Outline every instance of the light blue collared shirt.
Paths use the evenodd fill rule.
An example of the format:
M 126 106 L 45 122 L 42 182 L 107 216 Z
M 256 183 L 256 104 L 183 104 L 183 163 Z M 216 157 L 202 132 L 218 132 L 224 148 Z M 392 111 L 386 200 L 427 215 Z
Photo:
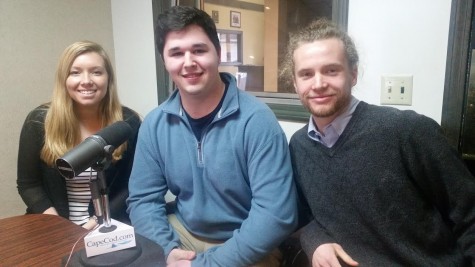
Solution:
M 317 127 L 314 123 L 312 115 L 310 116 L 308 130 L 308 135 L 311 139 L 321 143 L 327 147 L 332 147 L 337 141 L 340 136 L 343 132 L 351 118 L 357 106 L 360 101 L 353 96 L 351 96 L 350 103 L 345 111 L 339 115 L 329 124 L 323 129 L 324 134 L 320 133 L 317 129 Z

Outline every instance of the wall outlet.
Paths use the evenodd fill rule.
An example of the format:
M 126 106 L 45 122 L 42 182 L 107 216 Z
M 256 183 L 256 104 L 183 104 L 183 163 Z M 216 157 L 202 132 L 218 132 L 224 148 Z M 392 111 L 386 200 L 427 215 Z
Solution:
M 381 97 L 380 101 L 382 105 L 412 105 L 413 75 L 404 76 L 400 75 L 392 75 L 390 76 L 382 76 L 381 81 Z

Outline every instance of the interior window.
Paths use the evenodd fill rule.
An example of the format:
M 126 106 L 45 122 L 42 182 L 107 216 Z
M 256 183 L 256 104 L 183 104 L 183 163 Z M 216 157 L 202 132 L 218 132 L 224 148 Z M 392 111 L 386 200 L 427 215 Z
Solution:
M 210 15 L 216 24 L 222 48 L 221 57 L 220 71 L 231 73 L 237 77 L 239 87 L 255 95 L 268 104 L 279 119 L 306 122 L 309 116 L 307 111 L 301 105 L 297 95 L 294 91 L 292 82 L 279 77 L 279 71 L 285 55 L 289 33 L 305 26 L 311 21 L 320 17 L 325 17 L 334 21 L 346 30 L 347 25 L 348 0 L 171 0 L 171 5 L 187 5 L 199 7 Z M 154 12 L 160 13 L 167 8 L 162 1 L 154 0 Z M 157 75 L 167 76 L 161 73 L 163 68 L 158 68 Z M 157 67 L 162 65 L 157 58 Z
M 242 64 L 242 31 L 218 30 L 218 36 L 220 41 L 221 51 L 221 66 L 240 65 Z
M 256 92 L 279 93 L 286 93 L 295 94 L 291 83 L 279 79 L 278 71 L 280 63 L 285 55 L 285 51 L 289 33 L 302 27 L 317 17 L 323 17 L 332 18 L 332 0 L 288 0 L 282 1 L 248 0 L 244 1 L 228 0 L 204 0 L 202 5 L 204 10 L 211 15 L 217 26 L 222 44 L 224 38 L 228 38 L 221 55 L 222 62 L 220 70 L 229 72 L 240 77 L 245 76 L 245 81 L 241 84 L 243 90 Z M 237 59 L 238 51 L 242 51 L 242 59 Z M 242 43 L 238 43 L 237 36 L 242 37 Z M 231 33 L 237 29 L 239 33 Z M 225 31 L 231 31 L 228 35 Z

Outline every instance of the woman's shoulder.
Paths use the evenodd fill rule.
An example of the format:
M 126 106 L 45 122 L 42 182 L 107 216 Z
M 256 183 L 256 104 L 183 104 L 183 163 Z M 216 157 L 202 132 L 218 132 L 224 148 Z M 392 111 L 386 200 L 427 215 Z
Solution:
M 142 119 L 140 115 L 135 111 L 130 108 L 126 107 L 127 106 L 122 106 L 123 118 L 123 120 L 130 124 L 132 128 L 137 128 L 140 126 Z
M 49 103 L 45 103 L 31 110 L 27 116 L 26 120 L 29 121 L 33 121 L 44 122 L 47 113 L 49 109 Z

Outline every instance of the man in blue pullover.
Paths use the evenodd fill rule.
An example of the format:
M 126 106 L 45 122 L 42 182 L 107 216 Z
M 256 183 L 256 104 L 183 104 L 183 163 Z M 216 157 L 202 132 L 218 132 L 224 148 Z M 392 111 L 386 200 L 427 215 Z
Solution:
M 163 246 L 168 266 L 279 266 L 281 255 L 277 247 L 295 229 L 297 221 L 296 192 L 292 177 L 292 170 L 286 137 L 271 110 L 255 97 L 237 88 L 235 78 L 228 73 L 219 73 L 220 46 L 214 22 L 205 11 L 190 7 L 176 6 L 160 15 L 155 29 L 158 47 L 166 68 L 177 87 L 168 100 L 147 115 L 140 129 L 133 168 L 129 184 L 128 212 L 136 232 Z M 173 214 L 167 214 L 165 196 L 168 190 L 176 196 L 176 206 Z

